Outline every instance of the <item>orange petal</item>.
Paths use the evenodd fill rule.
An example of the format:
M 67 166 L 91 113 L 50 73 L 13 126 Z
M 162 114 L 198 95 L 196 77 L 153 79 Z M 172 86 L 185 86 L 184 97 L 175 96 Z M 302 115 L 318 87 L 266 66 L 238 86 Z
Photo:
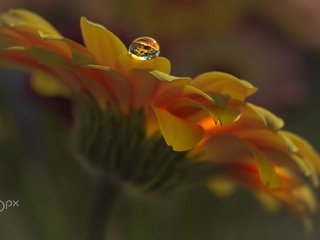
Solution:
M 118 104 L 122 107 L 125 112 L 127 112 L 132 99 L 132 88 L 130 84 L 127 79 L 123 77 L 120 73 L 111 68 L 99 65 L 89 65 L 87 66 L 83 66 L 83 68 L 86 68 L 97 74 L 96 77 L 100 82 L 100 84 L 105 82 L 106 86 L 110 88 L 111 92 L 115 97 L 117 101 L 117 105 Z
M 278 176 L 273 165 L 269 159 L 265 155 L 252 145 L 231 134 L 227 133 L 218 133 L 220 134 L 213 135 L 202 145 L 199 146 L 199 149 L 195 149 L 191 154 L 201 154 L 201 158 L 205 161 L 216 163 L 224 164 L 237 163 L 241 164 L 243 162 L 254 161 L 259 170 L 260 178 L 262 183 L 270 188 L 276 188 L 280 186 L 280 181 Z
M 144 71 L 140 69 L 133 69 L 128 73 L 128 77 L 132 83 L 133 91 L 133 105 L 135 109 L 137 109 L 145 105 L 149 105 L 153 100 L 153 99 L 156 95 L 156 93 L 160 84 L 160 81 L 151 74 L 146 71 Z

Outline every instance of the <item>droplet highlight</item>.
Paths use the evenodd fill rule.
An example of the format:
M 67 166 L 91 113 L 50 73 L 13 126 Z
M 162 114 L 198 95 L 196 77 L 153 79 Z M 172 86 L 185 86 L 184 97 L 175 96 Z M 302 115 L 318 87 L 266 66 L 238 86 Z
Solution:
M 129 47 L 128 52 L 132 57 L 141 60 L 149 60 L 160 55 L 160 47 L 157 41 L 154 39 L 150 37 L 139 37 L 132 42 Z

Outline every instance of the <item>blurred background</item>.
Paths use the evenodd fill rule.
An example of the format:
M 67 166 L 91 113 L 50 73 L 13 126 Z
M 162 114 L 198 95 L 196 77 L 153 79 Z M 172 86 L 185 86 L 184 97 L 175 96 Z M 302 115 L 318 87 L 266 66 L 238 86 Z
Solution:
M 215 0 L 130 0 L 126 1 L 108 0 L 84 0 L 80 1 L 46 0 L 1 0 L 0 5 L 1 12 L 13 8 L 27 8 L 40 14 L 56 26 L 63 35 L 81 42 L 79 27 L 79 17 L 84 16 L 93 21 L 100 22 L 117 35 L 128 45 L 134 39 L 141 36 L 149 36 L 157 39 L 161 47 L 161 55 L 171 59 L 173 75 L 193 77 L 206 71 L 225 71 L 252 83 L 260 89 L 250 100 L 275 112 L 286 120 L 286 129 L 296 132 L 306 138 L 319 150 L 320 96 L 320 2 L 316 0 L 260 0 L 219 1 Z M 85 240 L 92 191 L 93 181 L 73 158 L 68 148 L 71 117 L 71 106 L 67 100 L 55 98 L 45 98 L 38 96 L 29 89 L 27 73 L 0 68 L 0 200 L 19 200 L 19 207 L 13 207 L 0 213 L 0 239 L 49 240 Z M 217 198 L 203 188 L 199 188 L 174 198 L 155 202 L 145 202 L 123 197 L 115 206 L 113 219 L 109 226 L 109 239 L 129 240 L 198 239 L 244 240 L 317 239 L 320 233 L 320 214 L 314 216 L 314 232 L 306 237 L 302 223 L 285 208 L 274 215 L 267 214 L 249 193 L 241 189 L 227 199 Z M 316 192 L 320 200 L 320 188 Z

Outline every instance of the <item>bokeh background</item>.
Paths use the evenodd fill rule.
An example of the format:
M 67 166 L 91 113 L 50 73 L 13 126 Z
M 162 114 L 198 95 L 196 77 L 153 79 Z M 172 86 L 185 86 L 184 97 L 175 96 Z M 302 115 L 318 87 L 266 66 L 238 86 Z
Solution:
M 320 151 L 320 123 L 320 2 L 316 0 L 260 0 L 224 0 L 130 0 L 126 1 L 110 0 L 1 0 L 0 10 L 5 11 L 11 8 L 27 8 L 40 14 L 50 21 L 66 36 L 81 42 L 79 27 L 79 17 L 84 16 L 93 21 L 100 22 L 121 38 L 128 46 L 135 37 L 150 36 L 158 40 L 161 46 L 161 55 L 169 58 L 172 63 L 172 74 L 193 77 L 205 71 L 226 71 L 251 82 L 260 89 L 250 100 L 275 112 L 286 121 L 286 129 L 296 132 L 308 139 Z M 19 200 L 20 206 L 0 213 L 0 239 L 49 240 L 80 240 L 85 239 L 94 182 L 73 157 L 69 150 L 69 140 L 71 120 L 71 107 L 68 100 L 38 96 L 30 90 L 27 73 L 0 68 L 0 200 Z M 113 216 L 108 228 L 109 239 L 122 240 L 170 240 L 219 239 L 223 240 L 320 239 L 320 213 L 314 216 L 314 231 L 307 236 L 299 219 L 285 208 L 271 215 L 264 210 L 247 191 L 240 190 L 226 199 L 217 198 L 202 187 L 173 198 L 148 202 L 126 197 L 121 198 L 114 207 Z M 320 200 L 320 188 L 316 192 Z

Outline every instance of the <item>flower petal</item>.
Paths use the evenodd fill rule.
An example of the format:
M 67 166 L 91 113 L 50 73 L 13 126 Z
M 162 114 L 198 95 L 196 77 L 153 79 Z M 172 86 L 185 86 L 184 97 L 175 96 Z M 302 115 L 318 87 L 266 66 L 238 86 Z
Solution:
M 215 101 L 215 99 L 207 94 L 201 90 L 192 86 L 188 85 L 184 87 L 184 91 L 185 93 L 194 94 L 200 96 L 201 96 L 210 102 L 214 103 L 215 105 L 220 107 L 222 108 L 226 106 L 227 105 L 227 101 L 226 97 L 222 103 L 221 98 L 219 98 L 219 101 Z M 218 105 L 219 104 L 221 105 Z
M 277 174 L 273 165 L 265 156 L 262 152 L 255 148 L 256 147 L 251 146 L 251 151 L 253 155 L 253 157 L 259 169 L 260 178 L 263 184 L 265 184 L 268 188 L 272 189 L 277 188 L 281 186 L 281 182 L 280 179 Z
M 276 213 L 274 212 L 278 211 L 281 206 L 279 201 L 273 196 L 262 191 L 256 190 L 258 191 L 254 192 L 254 195 L 257 200 L 267 212 L 272 213 Z
M 64 85 L 59 82 L 59 80 L 48 74 L 38 71 L 34 71 L 32 75 L 32 78 L 30 83 L 33 90 L 42 95 L 51 97 L 52 96 L 61 96 L 65 97 L 71 95 L 68 93 L 70 93 L 69 89 Z
M 210 179 L 208 183 L 207 184 L 208 189 L 215 194 L 220 197 L 228 197 L 235 191 L 236 185 L 235 183 L 228 179 L 226 178 L 218 177 L 216 178 Z
M 148 60 L 142 60 L 136 59 L 132 57 L 126 52 L 127 53 L 120 54 L 118 58 L 121 68 L 123 71 L 127 71 L 133 68 L 139 68 L 152 70 L 156 70 L 169 74 L 171 69 L 171 65 L 169 60 L 163 57 L 156 57 L 152 59 Z
M 81 29 L 84 42 L 88 50 L 98 59 L 100 63 L 108 67 L 116 68 L 117 59 L 119 55 L 127 52 L 127 49 L 120 39 L 111 32 L 101 25 L 92 22 L 88 20 L 83 16 L 80 21 Z
M 261 107 L 248 103 L 248 107 L 255 111 L 261 118 L 265 124 L 269 127 L 274 130 L 277 130 L 283 127 L 284 125 L 284 121 L 280 118 L 275 115 L 269 111 Z
M 297 148 L 296 157 L 301 160 L 302 157 L 304 164 L 306 164 L 308 169 L 310 170 L 311 177 L 315 186 L 319 185 L 318 173 L 320 172 L 320 159 L 318 154 L 314 148 L 304 139 L 298 136 L 297 135 L 287 131 L 281 131 L 281 134 L 289 138 Z
M 214 108 L 214 110 L 213 110 L 218 117 L 219 121 L 222 125 L 228 125 L 233 123 L 239 120 L 239 119 L 241 115 L 241 111 L 235 108 L 229 107 L 225 107 L 224 109 L 218 108 Z
M 279 178 L 271 161 L 260 151 L 252 145 L 241 139 L 240 138 L 229 133 L 219 133 L 214 135 L 214 133 L 197 149 L 195 149 L 189 154 L 194 155 L 201 154 L 201 160 L 207 161 L 218 164 L 234 164 L 232 163 L 241 164 L 250 162 L 254 162 L 257 167 L 258 167 L 260 176 L 261 182 L 269 188 L 276 188 L 280 186 L 280 182 Z
M 138 109 L 143 106 L 147 106 L 152 102 L 155 97 L 160 84 L 160 81 L 151 74 L 143 70 L 139 69 L 133 69 L 128 73 L 128 77 L 132 83 L 133 91 L 133 98 L 132 103 L 135 109 Z
M 199 75 L 195 79 L 191 85 L 202 90 L 206 92 L 214 92 L 230 96 L 233 99 L 243 101 L 247 97 L 254 93 L 257 89 L 248 82 L 239 79 L 229 74 L 221 72 L 210 72 Z
M 66 66 L 70 64 L 70 59 L 67 58 L 48 48 L 43 47 L 34 45 L 27 49 L 35 60 L 37 60 L 39 63 L 44 64 L 55 65 Z
M 151 74 L 159 80 L 161 81 L 168 82 L 180 81 L 183 80 L 187 83 L 187 82 L 191 81 L 191 78 L 187 77 L 178 77 L 170 75 L 163 71 L 153 70 L 149 71 L 150 75 Z
M 0 27 L 6 26 L 9 27 L 23 29 L 26 31 L 37 34 L 39 30 L 40 31 L 47 34 L 56 35 L 60 35 L 58 31 L 49 23 L 44 19 L 38 15 L 30 11 L 23 9 L 12 9 L 7 12 L 0 15 Z
M 159 108 L 154 108 L 161 130 L 165 140 L 168 145 L 173 147 L 173 150 L 178 151 L 185 151 L 190 149 L 196 145 L 200 141 L 204 134 L 203 129 L 199 126 L 188 122 L 175 116 L 169 112 L 163 109 Z
M 96 79 L 107 85 L 106 87 L 110 89 L 111 91 L 110 95 L 111 94 L 116 98 L 117 102 L 122 108 L 125 112 L 127 112 L 132 100 L 132 88 L 129 82 L 118 72 L 111 68 L 99 65 L 89 65 L 87 66 L 83 66 L 83 68 L 86 68 L 92 72 L 96 74 Z

